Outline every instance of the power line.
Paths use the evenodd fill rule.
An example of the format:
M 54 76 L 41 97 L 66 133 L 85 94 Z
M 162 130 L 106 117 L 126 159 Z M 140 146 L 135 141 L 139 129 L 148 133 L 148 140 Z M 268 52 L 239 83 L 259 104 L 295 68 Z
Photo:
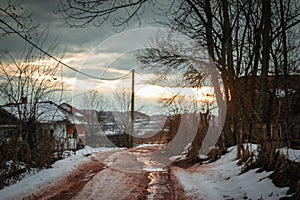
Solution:
M 95 79 L 101 80 L 105 80 L 109 81 L 118 80 L 122 78 L 127 76 L 130 72 L 127 74 L 126 74 L 123 76 L 115 78 L 100 78 L 86 73 L 82 72 L 59 60 L 55 57 L 53 56 L 49 53 L 39 47 L 31 41 L 26 37 L 21 34 L 11 26 L 7 23 L 0 19 L 0 22 L 7 26 L 10 29 L 20 37 L 23 39 L 35 48 L 44 53 L 44 54 L 58 62 L 60 64 L 78 73 L 87 77 L 89 77 Z M 4 12 L 12 18 L 14 17 L 10 15 L 10 14 L 6 12 L 2 9 L 0 9 Z
M 101 89 L 105 88 L 105 86 L 101 86 L 103 87 L 98 88 L 100 87 L 94 89 L 88 90 L 84 92 L 76 94 L 74 94 L 70 97 L 66 97 L 65 99 L 72 99 L 72 98 L 80 96 L 86 94 L 90 92 L 97 91 Z M 131 71 L 129 72 L 124 75 L 120 77 L 119 78 L 118 80 L 122 79 L 132 73 L 133 70 L 129 70 Z M 98 82 L 94 81 L 97 83 L 100 83 Z

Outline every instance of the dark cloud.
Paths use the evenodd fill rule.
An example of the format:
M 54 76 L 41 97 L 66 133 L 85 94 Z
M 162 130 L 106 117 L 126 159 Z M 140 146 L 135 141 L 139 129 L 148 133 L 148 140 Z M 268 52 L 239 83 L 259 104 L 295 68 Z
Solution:
M 59 16 L 54 14 L 53 9 L 57 6 L 58 0 L 45 1 L 35 0 L 24 0 L 23 5 L 24 9 L 27 9 L 29 13 L 32 13 L 32 19 L 35 24 L 39 24 L 38 31 L 41 32 L 45 30 L 48 36 L 45 46 L 51 46 L 55 40 L 58 44 L 58 51 L 59 51 L 68 47 L 67 51 L 70 52 L 77 53 L 78 51 L 82 52 L 85 50 L 79 50 L 78 46 L 82 49 L 91 48 L 96 41 L 101 41 L 107 37 L 111 34 L 113 30 L 110 30 L 105 27 L 100 28 L 92 26 L 83 29 L 69 28 L 67 24 Z M 18 53 L 22 52 L 22 48 L 19 48 L 27 44 L 17 36 L 12 35 L 1 39 L 1 49 L 5 49 Z M 0 5 L 3 7 L 7 5 L 7 1 L 3 1 Z
M 85 28 L 69 28 L 65 21 L 58 15 L 54 14 L 53 10 L 56 8 L 57 4 L 60 0 L 43 1 L 39 0 L 23 0 L 23 7 L 28 10 L 28 12 L 32 13 L 32 19 L 35 24 L 40 24 L 38 29 L 40 32 L 47 28 L 49 45 L 56 39 L 59 44 L 59 50 L 68 47 L 67 51 L 72 53 L 74 49 L 77 49 L 74 53 L 76 53 L 79 47 L 84 49 L 85 48 L 90 48 L 94 47 L 102 41 L 111 36 L 115 34 L 117 29 L 114 29 L 109 22 L 100 27 L 95 27 L 91 25 Z M 25 42 L 14 36 L 10 36 L 1 40 L 1 48 L 8 48 L 12 51 L 20 52 L 20 45 Z M 150 10 L 146 10 L 146 11 L 141 18 L 141 20 L 145 24 L 131 24 L 133 25 L 127 29 L 129 29 L 140 26 L 146 26 L 153 22 L 153 17 Z M 0 6 L 7 5 L 7 0 L 1 1 Z
M 86 65 L 84 63 L 85 59 L 89 59 L 88 55 L 94 50 L 98 53 L 102 53 L 107 54 L 111 53 L 120 54 L 125 53 L 127 46 L 131 46 L 139 39 L 140 35 L 132 35 L 132 39 L 128 40 L 119 40 L 115 43 L 112 43 L 101 48 L 101 44 L 108 39 L 113 38 L 116 33 L 116 31 L 109 22 L 100 27 L 96 27 L 91 25 L 85 28 L 70 28 L 62 18 L 58 15 L 54 14 L 53 10 L 56 8 L 57 4 L 60 0 L 43 1 L 44 0 L 23 0 L 23 7 L 30 13 L 32 13 L 32 19 L 35 24 L 39 24 L 38 31 L 41 32 L 45 31 L 45 35 L 47 35 L 47 39 L 45 40 L 44 49 L 48 49 L 53 43 L 57 43 L 55 56 L 59 53 L 65 54 L 64 58 L 67 60 L 72 57 L 78 57 L 66 63 L 77 69 L 84 70 L 91 74 L 97 74 L 101 73 L 102 68 L 97 68 L 97 64 L 101 64 L 106 68 L 115 68 L 121 71 L 106 71 L 105 76 L 117 77 L 123 73 L 121 70 L 126 70 L 131 69 L 137 66 L 137 63 L 135 55 L 138 51 L 130 52 L 114 60 L 107 66 L 107 63 L 103 64 L 101 60 L 92 61 Z M 1 44 L 0 49 L 9 50 L 12 54 L 19 55 L 23 53 L 26 46 L 30 46 L 25 41 L 16 35 L 12 35 L 0 39 Z M 131 23 L 127 30 L 141 26 L 144 27 L 152 25 L 153 19 L 153 12 L 147 8 L 141 18 L 142 25 L 137 22 Z M 64 76 L 69 77 L 75 77 L 77 73 L 66 68 L 64 70 Z M 0 1 L 0 6 L 3 7 L 8 4 L 8 0 Z M 85 69 L 87 68 L 94 68 L 92 69 Z

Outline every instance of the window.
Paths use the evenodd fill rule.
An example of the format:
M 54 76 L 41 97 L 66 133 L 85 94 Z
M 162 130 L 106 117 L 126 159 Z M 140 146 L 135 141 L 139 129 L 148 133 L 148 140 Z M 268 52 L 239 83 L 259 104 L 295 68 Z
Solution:
M 53 136 L 54 134 L 54 130 L 52 129 L 50 129 L 50 135 Z

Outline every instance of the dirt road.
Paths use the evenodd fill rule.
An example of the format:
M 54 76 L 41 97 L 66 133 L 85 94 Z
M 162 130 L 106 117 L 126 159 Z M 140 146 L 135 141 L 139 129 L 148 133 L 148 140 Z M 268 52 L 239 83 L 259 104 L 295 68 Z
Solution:
M 112 199 L 145 199 L 154 200 L 165 199 L 169 200 L 178 199 L 186 199 L 182 186 L 178 183 L 172 172 L 172 168 L 165 166 L 151 158 L 156 151 L 163 147 L 157 146 L 150 146 L 108 152 L 98 153 L 90 155 L 86 155 L 89 159 L 89 161 L 79 166 L 68 176 L 59 181 L 58 183 L 50 187 L 45 186 L 33 195 L 34 199 L 94 199 L 100 200 Z

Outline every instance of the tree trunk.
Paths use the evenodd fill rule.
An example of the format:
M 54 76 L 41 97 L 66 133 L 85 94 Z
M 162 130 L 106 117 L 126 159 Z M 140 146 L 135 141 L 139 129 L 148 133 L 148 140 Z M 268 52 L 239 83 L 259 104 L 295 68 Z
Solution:
M 200 117 L 199 126 L 197 132 L 197 133 L 190 147 L 188 152 L 187 157 L 188 162 L 195 163 L 199 161 L 199 151 L 202 145 L 204 139 L 207 133 L 209 125 L 207 118 L 208 114 L 208 112 L 204 113 L 200 113 Z
M 262 1 L 262 21 L 263 25 L 262 34 L 262 42 L 263 46 L 262 55 L 262 59 L 261 82 L 261 87 L 259 101 L 259 112 L 261 120 L 261 125 L 263 129 L 261 146 L 260 153 L 258 157 L 258 163 L 263 169 L 270 170 L 275 166 L 275 148 L 274 144 L 271 139 L 270 124 L 270 111 L 268 103 L 270 103 L 268 99 L 269 88 L 268 83 L 268 78 L 269 66 L 270 56 L 271 40 L 270 36 L 271 28 L 271 4 L 270 0 Z

